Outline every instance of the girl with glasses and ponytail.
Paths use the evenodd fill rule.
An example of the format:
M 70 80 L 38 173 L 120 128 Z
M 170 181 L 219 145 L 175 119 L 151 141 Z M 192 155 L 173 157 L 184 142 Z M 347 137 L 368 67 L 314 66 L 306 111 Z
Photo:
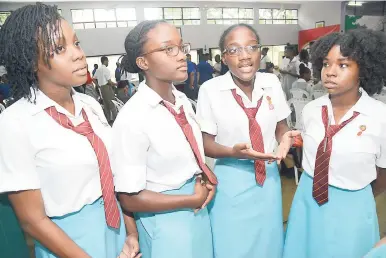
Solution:
M 125 211 L 134 212 L 138 229 L 141 252 L 144 258 L 212 258 L 213 251 L 211 229 L 208 212 L 206 207 L 213 197 L 217 180 L 212 171 L 206 166 L 201 131 L 190 102 L 184 94 L 176 90 L 172 82 L 183 82 L 188 78 L 186 56 L 190 50 L 190 45 L 183 42 L 179 33 L 175 27 L 163 21 L 144 21 L 131 30 L 125 41 L 126 54 L 122 61 L 122 69 L 130 73 L 142 73 L 146 79 L 139 86 L 137 93 L 122 108 L 114 124 L 113 151 L 112 161 L 115 174 L 116 189 L 122 206 Z

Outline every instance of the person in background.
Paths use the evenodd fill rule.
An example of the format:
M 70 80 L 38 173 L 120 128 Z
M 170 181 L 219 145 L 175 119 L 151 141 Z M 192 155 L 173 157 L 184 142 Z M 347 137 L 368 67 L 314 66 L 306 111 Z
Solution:
M 311 78 L 312 76 L 312 63 L 310 61 L 310 57 L 309 53 L 306 49 L 302 49 L 299 54 L 299 60 L 297 64 L 297 74 L 301 75 L 300 74 L 300 65 L 303 64 L 309 69 L 311 73 Z
M 11 87 L 9 83 L 7 74 L 3 74 L 0 78 L 0 102 L 3 101 L 3 100 L 11 97 Z
M 311 94 L 311 90 L 312 88 L 310 83 L 311 81 L 311 70 L 302 63 L 300 65 L 299 74 L 300 72 L 299 79 L 295 81 L 292 85 L 292 89 L 296 89 L 295 88 L 304 90 Z
M 116 64 L 115 75 L 115 79 L 117 84 L 121 79 L 121 73 L 122 75 L 121 71 L 120 64 L 118 61 Z
M 94 84 L 94 82 L 90 73 L 87 65 L 87 80 L 85 85 L 84 86 L 84 94 L 88 95 L 92 97 L 96 100 L 98 101 L 98 100 L 100 96 L 99 90 L 97 90 Z
M 267 63 L 266 64 L 266 69 L 259 69 L 259 72 L 266 73 L 274 73 L 274 64 L 270 62 L 269 62 Z
M 208 62 L 209 54 L 203 54 L 201 58 L 199 63 L 197 66 L 197 76 L 198 84 L 201 85 L 205 82 L 213 78 L 213 72 L 214 72 L 213 68 Z
M 288 64 L 279 71 L 282 75 L 282 87 L 285 93 L 287 100 L 290 99 L 290 90 L 292 86 L 292 84 L 296 81 L 298 77 L 297 70 L 297 65 L 298 63 L 296 58 L 295 57 L 295 49 L 291 46 L 290 46 L 286 48 L 286 52 L 285 53 L 287 59 L 288 57 Z
M 34 5 L 27 5 L 12 12 L 1 28 L 0 39 L 0 60 L 7 68 L 10 83 L 13 88 L 16 102 L 2 113 L 0 117 L 0 194 L 6 192 L 23 230 L 35 240 L 35 258 L 71 257 L 84 258 L 128 257 L 123 253 L 126 238 L 131 250 L 128 256 L 136 255 L 139 250 L 137 232 L 133 218 L 123 214 L 115 197 L 114 184 L 109 158 L 111 151 L 111 129 L 107 123 L 99 103 L 89 96 L 75 92 L 72 85 L 83 85 L 87 79 L 87 62 L 79 41 L 71 25 L 60 16 L 57 7 L 38 3 Z
M 213 63 L 211 59 L 211 55 L 208 53 L 203 54 L 207 57 L 206 58 L 207 61 L 210 65 L 211 66 L 213 67 Z
M 267 54 L 268 54 L 269 49 L 270 48 L 266 47 L 262 49 L 260 64 L 260 69 L 262 70 L 266 70 L 266 64 L 271 62 L 271 61 Z
M 217 76 L 221 75 L 221 57 L 220 55 L 216 55 L 215 58 L 215 63 L 213 67 L 214 71 L 214 75 Z
M 308 103 L 302 111 L 303 131 L 303 172 L 293 200 L 287 228 L 283 258 L 364 257 L 380 239 L 375 197 L 386 190 L 386 105 L 370 96 L 381 91 L 386 78 L 386 36 L 383 32 L 366 29 L 359 29 L 341 33 L 333 33 L 316 41 L 311 50 L 314 67 L 320 72 L 324 87 L 329 93 Z
M 112 101 L 115 97 L 115 89 L 116 83 L 112 82 L 111 78 L 111 74 L 107 66 L 109 65 L 109 61 L 106 56 L 102 56 L 101 59 L 102 66 L 97 70 L 94 76 L 94 82 L 100 90 L 102 97 L 104 106 L 104 110 L 106 117 L 110 124 L 112 124 L 116 117 L 117 113 L 115 106 Z
M 127 80 L 122 80 L 118 82 L 117 89 L 117 98 L 123 102 L 124 103 L 126 103 L 130 98 L 131 97 L 130 92 L 129 84 Z
M 281 258 L 283 247 L 283 222 L 281 185 L 277 162 L 286 157 L 293 137 L 298 134 L 289 130 L 286 120 L 291 112 L 287 104 L 278 78 L 273 74 L 257 72 L 259 68 L 261 51 L 260 39 L 254 28 L 246 24 L 237 24 L 229 27 L 222 35 L 220 39 L 220 48 L 223 54 L 223 61 L 229 66 L 230 72 L 206 82 L 200 89 L 197 108 L 197 117 L 203 134 L 204 146 L 206 155 L 217 160 L 214 169 L 219 182 L 217 192 L 213 202 L 209 206 L 214 246 L 214 258 Z M 277 154 L 273 154 L 274 149 L 279 142 Z
M 92 72 L 92 75 L 93 77 L 98 69 L 98 64 L 94 64 L 94 68 Z
M 211 227 L 206 206 L 214 196 L 217 179 L 205 164 L 201 133 L 191 104 L 185 95 L 173 86 L 173 81 L 185 81 L 187 77 L 187 68 L 186 55 L 190 50 L 190 44 L 184 44 L 177 29 L 165 21 L 143 21 L 131 30 L 125 40 L 126 55 L 121 62 L 123 69 L 131 73 L 143 73 L 146 80 L 140 84 L 138 91 L 122 108 L 113 127 L 113 147 L 112 162 L 115 173 L 116 190 L 124 210 L 134 212 L 138 228 L 140 245 L 143 258 L 213 258 Z
M 189 54 L 186 55 L 187 59 L 187 69 L 188 77 L 186 81 L 185 80 L 184 91 L 185 95 L 189 98 L 196 101 L 198 92 L 197 71 L 197 67 L 195 63 L 191 61 L 191 55 Z

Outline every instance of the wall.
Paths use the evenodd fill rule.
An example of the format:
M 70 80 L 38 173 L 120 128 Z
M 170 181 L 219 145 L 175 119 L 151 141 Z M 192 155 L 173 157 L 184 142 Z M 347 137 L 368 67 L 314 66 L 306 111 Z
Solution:
M 225 30 L 226 26 L 222 25 L 206 25 L 206 13 L 205 9 L 209 7 L 245 7 L 254 8 L 255 14 L 255 24 L 253 25 L 257 30 L 264 45 L 283 45 L 288 42 L 292 44 L 297 44 L 299 27 L 298 25 L 258 25 L 258 8 L 282 8 L 297 9 L 301 6 L 297 4 L 251 3 L 213 2 L 135 2 L 128 1 L 126 2 L 104 2 L 88 2 L 56 3 L 58 8 L 62 10 L 62 14 L 66 20 L 71 21 L 71 9 L 100 8 L 135 7 L 138 22 L 144 19 L 143 9 L 146 7 L 199 7 L 202 9 L 201 18 L 201 25 L 195 26 L 182 26 L 182 35 L 185 42 L 190 42 L 193 48 L 211 48 L 218 47 L 218 41 L 222 32 Z M 87 56 L 118 54 L 125 52 L 123 44 L 126 36 L 131 28 L 110 28 L 108 29 L 99 29 L 77 30 L 77 34 L 81 42 Z M 14 3 L 0 3 L 0 10 L 6 11 L 15 9 L 23 5 Z
M 325 21 L 325 26 L 335 25 L 337 24 L 341 24 L 342 1 L 311 1 L 307 2 L 302 2 L 301 6 L 299 10 L 299 24 L 300 30 L 305 30 L 315 28 L 315 23 L 319 21 Z

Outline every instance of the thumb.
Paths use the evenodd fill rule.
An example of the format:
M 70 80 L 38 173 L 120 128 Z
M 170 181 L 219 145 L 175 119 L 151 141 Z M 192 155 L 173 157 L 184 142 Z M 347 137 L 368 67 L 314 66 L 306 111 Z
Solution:
M 196 184 L 201 184 L 201 177 L 196 177 Z

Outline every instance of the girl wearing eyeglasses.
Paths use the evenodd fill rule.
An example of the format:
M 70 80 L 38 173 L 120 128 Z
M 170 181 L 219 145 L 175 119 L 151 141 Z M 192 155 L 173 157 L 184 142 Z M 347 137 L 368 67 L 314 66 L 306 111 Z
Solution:
M 131 30 L 125 41 L 126 56 L 122 59 L 122 68 L 130 73 L 144 73 L 145 81 L 140 84 L 138 91 L 122 108 L 114 124 L 113 149 L 112 163 L 115 173 L 116 191 L 120 193 L 119 198 L 124 210 L 134 212 L 138 228 L 141 252 L 144 258 L 212 258 L 213 249 L 210 222 L 206 206 L 213 197 L 217 180 L 214 174 L 206 167 L 201 132 L 191 105 L 187 97 L 173 86 L 174 81 L 181 82 L 187 79 L 187 68 L 186 55 L 190 50 L 190 44 L 184 44 L 179 33 L 175 27 L 163 21 L 144 21 Z
M 230 26 L 222 35 L 220 41 L 220 48 L 223 53 L 223 61 L 229 68 L 229 72 L 222 76 L 217 77 L 203 84 L 199 93 L 197 114 L 203 134 L 204 146 L 206 155 L 217 159 L 214 171 L 219 181 L 217 193 L 209 208 L 214 243 L 214 257 L 219 258 L 254 258 L 261 257 L 278 258 L 282 256 L 283 240 L 281 186 L 277 163 L 285 157 L 291 145 L 292 138 L 296 136 L 298 132 L 289 131 L 286 120 L 290 113 L 278 78 L 272 74 L 257 72 L 259 68 L 261 47 L 259 36 L 251 26 L 244 24 Z M 277 153 L 273 154 L 276 142 L 280 143 Z

